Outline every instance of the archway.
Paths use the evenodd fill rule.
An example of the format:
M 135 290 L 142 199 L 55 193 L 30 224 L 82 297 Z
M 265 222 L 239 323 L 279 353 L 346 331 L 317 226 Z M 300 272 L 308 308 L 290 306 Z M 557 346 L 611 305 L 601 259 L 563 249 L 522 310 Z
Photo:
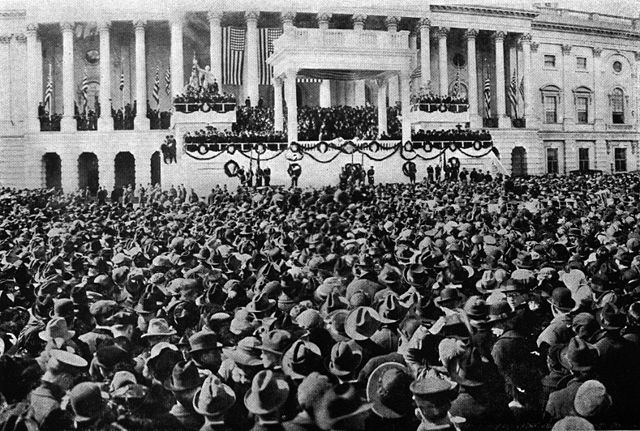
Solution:
M 522 147 L 515 147 L 512 151 L 511 157 L 512 167 L 512 176 L 516 177 L 523 176 L 527 176 L 527 170 L 526 149 Z
M 159 151 L 152 153 L 150 166 L 151 170 L 151 182 L 152 186 L 161 185 L 161 156 Z
M 129 152 L 121 152 L 116 155 L 114 164 L 115 174 L 115 186 L 118 188 L 124 188 L 130 185 L 134 188 L 136 184 L 135 179 L 135 157 Z
M 79 156 L 78 161 L 79 187 L 80 189 L 87 188 L 91 194 L 95 194 L 97 192 L 99 183 L 98 162 L 97 156 L 93 153 L 83 153 Z
M 43 186 L 48 189 L 52 188 L 61 189 L 62 186 L 61 181 L 61 160 L 60 156 L 56 153 L 45 153 L 42 158 L 42 170 L 44 178 L 43 179 Z

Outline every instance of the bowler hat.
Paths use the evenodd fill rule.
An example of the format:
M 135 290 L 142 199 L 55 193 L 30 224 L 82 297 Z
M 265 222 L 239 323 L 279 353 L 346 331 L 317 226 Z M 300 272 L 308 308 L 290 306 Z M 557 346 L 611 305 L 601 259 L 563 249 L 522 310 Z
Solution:
M 570 311 L 576 306 L 576 302 L 572 298 L 571 290 L 566 287 L 556 287 L 552 292 L 551 297 L 547 299 L 550 304 L 555 307 L 561 312 L 565 313 Z
M 515 316 L 515 312 L 513 311 L 511 307 L 506 300 L 501 300 L 491 305 L 489 309 L 489 314 L 488 323 L 492 324 L 503 321 Z
M 256 374 L 252 381 L 251 387 L 245 395 L 244 402 L 249 412 L 259 415 L 269 414 L 278 410 L 285 403 L 288 398 L 290 390 L 288 383 L 281 377 L 270 370 L 263 370 Z
M 74 386 L 69 393 L 69 403 L 74 414 L 74 420 L 77 422 L 87 422 L 100 417 L 104 408 L 105 404 L 100 387 L 97 383 L 89 382 L 81 382 Z

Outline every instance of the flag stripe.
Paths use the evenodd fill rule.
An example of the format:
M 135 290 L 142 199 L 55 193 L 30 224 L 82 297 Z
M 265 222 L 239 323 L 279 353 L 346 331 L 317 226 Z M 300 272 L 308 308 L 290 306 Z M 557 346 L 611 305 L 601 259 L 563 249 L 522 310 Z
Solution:
M 53 91 L 52 68 L 51 63 L 49 66 L 49 71 L 44 99 L 44 104 L 45 110 L 50 112 L 51 108 L 51 103 Z
M 517 81 L 516 74 L 515 70 L 514 70 L 510 84 L 508 88 L 508 96 L 513 112 L 515 118 L 518 118 L 518 108 L 517 91 L 518 93 L 517 86 Z
M 153 97 L 157 105 L 158 103 L 159 105 L 159 99 L 160 101 L 159 94 L 160 85 L 159 70 L 159 65 L 156 70 L 155 79 L 153 89 Z
M 485 112 L 486 118 L 491 118 L 491 82 L 490 77 L 485 78 L 483 94 L 484 92 L 484 98 Z
M 167 95 L 171 95 L 171 75 L 170 68 L 166 68 L 168 69 L 165 72 L 165 90 Z
M 222 78 L 222 83 L 229 85 L 243 85 L 242 77 L 244 64 L 245 36 L 245 29 L 233 27 L 224 27 L 222 30 L 222 55 L 223 59 Z
M 88 82 L 88 78 L 87 74 L 86 69 L 85 69 L 83 78 L 81 86 L 81 92 L 84 99 L 86 102 L 88 99 L 88 91 L 89 87 Z
M 272 82 L 273 68 L 267 64 L 267 58 L 274 52 L 273 43 L 277 38 L 281 36 L 283 32 L 281 28 L 261 28 L 259 34 L 259 69 L 260 85 L 270 85 Z

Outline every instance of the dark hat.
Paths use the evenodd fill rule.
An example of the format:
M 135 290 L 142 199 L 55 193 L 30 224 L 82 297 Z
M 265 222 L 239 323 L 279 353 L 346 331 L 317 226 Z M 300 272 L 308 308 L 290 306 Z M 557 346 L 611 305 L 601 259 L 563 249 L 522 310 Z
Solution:
M 484 385 L 482 373 L 483 364 L 479 349 L 471 348 L 467 348 L 464 353 L 459 357 L 457 362 L 458 364 L 457 368 L 450 374 L 453 381 L 459 384 L 463 387 L 478 387 Z
M 371 374 L 368 380 L 366 389 L 368 401 L 372 403 L 372 409 L 379 417 L 390 419 L 395 419 L 407 416 L 413 411 L 413 404 L 409 388 L 413 380 L 407 369 L 404 365 L 394 362 L 387 362 L 378 366 Z
M 596 332 L 600 330 L 600 327 L 596 319 L 592 314 L 585 312 L 581 312 L 574 316 L 572 322 L 572 327 L 576 335 L 585 340 L 589 340 Z
M 223 347 L 222 350 L 225 356 L 233 361 L 237 364 L 251 367 L 263 365 L 260 356 L 261 353 L 260 348 L 260 340 L 253 336 L 242 338 L 235 347 Z
M 576 302 L 573 300 L 571 292 L 568 288 L 564 287 L 556 287 L 552 292 L 551 297 L 547 299 L 550 304 L 555 307 L 561 312 L 566 313 L 572 310 L 576 306 Z
M 288 398 L 290 390 L 289 386 L 285 379 L 279 376 L 270 370 L 262 370 L 253 377 L 251 388 L 245 393 L 244 402 L 248 411 L 258 415 L 271 413 L 276 411 L 285 403 Z
M 468 318 L 473 321 L 483 321 L 487 319 L 489 311 L 489 307 L 483 299 L 479 296 L 470 296 L 464 305 L 463 309 Z
M 54 306 L 51 312 L 51 317 L 62 317 L 64 318 L 73 317 L 75 312 L 74 309 L 75 305 L 72 299 L 68 298 L 62 298 L 60 299 L 54 299 Z
M 260 293 L 252 298 L 252 301 L 246 306 L 246 310 L 257 315 L 265 314 L 271 311 L 276 305 L 276 301 L 270 298 L 264 293 Z
M 603 329 L 610 330 L 619 330 L 626 326 L 626 316 L 617 306 L 610 302 L 607 302 L 597 315 L 598 322 L 599 322 Z
M 354 373 L 359 367 L 363 357 L 362 352 L 359 346 L 353 342 L 342 341 L 337 343 L 332 347 L 330 357 L 327 358 L 328 365 L 327 367 L 331 374 L 338 376 L 346 376 Z
M 438 297 L 433 300 L 438 305 L 446 305 L 456 301 L 460 301 L 464 299 L 459 290 L 459 289 L 452 287 L 444 287 L 441 291 Z
M 425 287 L 425 286 L 429 280 L 429 275 L 426 269 L 423 265 L 419 264 L 410 264 L 404 267 L 403 274 L 403 278 L 407 284 L 419 288 Z
M 591 370 L 596 364 L 599 356 L 597 348 L 593 345 L 586 342 L 578 337 L 574 337 L 569 342 L 567 346 L 560 352 L 560 359 L 563 366 L 569 370 L 584 371 Z
M 326 298 L 324 302 L 320 308 L 320 313 L 325 316 L 336 310 L 343 309 L 347 309 L 349 305 L 348 301 L 342 296 L 340 294 L 337 290 L 333 290 Z
M 489 316 L 488 323 L 492 324 L 506 320 L 515 316 L 515 312 L 513 311 L 511 307 L 506 300 L 501 300 L 491 305 L 489 309 Z
M 276 329 L 265 333 L 262 337 L 262 344 L 260 347 L 261 350 L 276 354 L 283 355 L 286 350 L 290 347 L 292 342 L 292 336 L 288 331 Z
M 380 319 L 378 313 L 373 309 L 369 307 L 360 306 L 350 312 L 345 321 L 344 326 L 346 334 L 353 340 L 364 340 L 368 339 L 377 331 L 380 326 Z
M 396 323 L 403 319 L 407 312 L 407 308 L 400 304 L 398 297 L 394 294 L 388 294 L 384 299 L 378 308 L 379 321 L 384 324 L 392 323 Z
M 199 374 L 197 367 L 193 361 L 181 361 L 176 363 L 174 367 L 171 375 L 164 383 L 165 390 L 166 389 L 173 392 L 177 392 L 192 389 L 198 387 L 202 384 L 202 379 Z
M 385 265 L 378 277 L 378 281 L 383 285 L 389 287 L 396 286 L 400 283 L 402 279 L 402 275 L 401 271 L 397 268 L 393 266 L 389 265 Z
M 458 388 L 457 384 L 442 379 L 437 377 L 426 376 L 417 379 L 410 385 L 410 389 L 413 394 L 418 397 L 428 399 L 446 399 L 453 400 L 457 395 Z
M 346 384 L 340 384 L 329 390 L 325 393 L 320 402 L 315 416 L 317 423 L 321 429 L 326 430 L 334 429 L 335 425 L 339 422 L 366 412 L 371 409 L 373 403 L 364 403 L 355 388 L 352 384 L 344 383 Z
M 98 363 L 107 369 L 111 369 L 120 363 L 127 363 L 131 362 L 132 358 L 130 353 L 122 347 L 116 344 L 112 345 L 102 346 L 97 349 L 96 354 L 96 359 Z
M 233 390 L 229 386 L 225 384 L 214 374 L 206 378 L 201 388 L 195 394 L 193 400 L 193 407 L 196 412 L 204 416 L 217 416 L 229 410 L 236 403 L 236 396 Z
M 189 338 L 190 352 L 192 353 L 201 351 L 206 350 L 211 350 L 221 348 L 222 344 L 218 342 L 218 337 L 216 333 L 212 331 L 206 331 L 204 330 L 197 332 L 190 337 Z
M 100 417 L 104 408 L 105 404 L 100 387 L 97 383 L 89 382 L 80 382 L 69 392 L 69 403 L 74 414 L 74 420 L 77 422 L 87 422 Z
M 297 340 L 284 354 L 282 362 L 282 368 L 284 373 L 294 379 L 301 379 L 318 369 L 321 362 L 321 352 L 319 347 L 315 344 L 311 342 L 302 340 Z

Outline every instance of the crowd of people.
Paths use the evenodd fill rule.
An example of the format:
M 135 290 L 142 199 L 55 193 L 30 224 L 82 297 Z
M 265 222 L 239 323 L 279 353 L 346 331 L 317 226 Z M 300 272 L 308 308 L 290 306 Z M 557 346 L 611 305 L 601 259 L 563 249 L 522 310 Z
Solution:
M 314 106 L 303 106 L 298 109 L 298 136 L 301 141 L 327 141 L 339 138 L 350 140 L 355 138 L 364 139 L 376 139 L 378 134 L 377 123 L 377 109 L 373 106 L 368 104 L 360 107 L 346 106 L 336 106 L 325 108 Z
M 417 109 L 427 112 L 433 112 L 437 111 L 444 112 L 462 113 L 468 111 L 468 98 L 460 95 L 455 95 L 455 94 L 443 96 L 435 94 L 429 90 L 422 87 L 419 92 L 411 95 L 411 104 Z
M 178 95 L 174 99 L 174 106 L 176 111 L 188 113 L 202 110 L 204 105 L 208 106 L 207 110 L 210 109 L 217 112 L 226 112 L 236 110 L 236 97 L 232 94 L 219 91 L 218 83 L 214 82 L 211 86 L 199 85 L 187 85 L 184 92 Z
M 465 129 L 458 127 L 459 128 L 444 130 L 445 129 L 437 130 L 424 130 L 420 129 L 412 132 L 412 141 L 434 141 L 438 142 L 457 141 L 489 141 L 492 139 L 489 131 L 485 130 Z
M 403 184 L 350 185 L 309 189 L 273 187 L 241 188 L 233 192 L 217 185 L 205 199 L 181 188 L 138 190 L 139 200 L 112 201 L 47 190 L 1 190 L 0 197 L 0 395 L 0 429 L 10 430 L 363 430 L 628 429 L 638 427 L 640 413 L 635 405 L 640 389 L 640 179 L 639 175 L 551 177 Z

